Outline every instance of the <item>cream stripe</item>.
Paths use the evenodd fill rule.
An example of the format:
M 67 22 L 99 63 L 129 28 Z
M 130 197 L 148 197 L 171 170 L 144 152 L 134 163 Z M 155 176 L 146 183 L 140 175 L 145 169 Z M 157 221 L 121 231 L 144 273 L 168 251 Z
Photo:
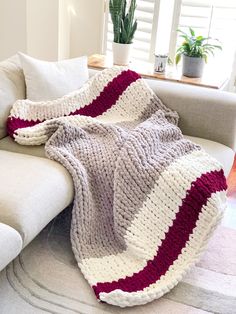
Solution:
M 162 241 L 160 237 L 165 238 L 164 232 L 161 233 L 159 225 L 163 224 L 161 221 L 165 219 L 168 229 L 172 222 L 187 191 L 191 186 L 191 182 L 195 181 L 201 174 L 211 170 L 220 169 L 220 165 L 215 166 L 217 162 L 209 158 L 207 154 L 202 151 L 195 151 L 190 154 L 184 156 L 178 159 L 168 167 L 163 172 L 137 216 L 133 221 L 126 235 L 128 250 L 116 255 L 112 255 L 98 258 L 83 259 L 79 266 L 84 274 L 90 274 L 85 277 L 92 286 L 98 282 L 107 282 L 130 276 L 134 273 L 139 271 L 146 265 L 146 261 L 153 258 L 156 252 L 157 247 Z M 181 172 L 181 176 L 185 175 L 181 185 L 180 184 L 175 187 L 178 194 L 173 197 L 176 201 L 172 203 L 173 213 L 171 217 L 165 218 L 166 202 L 168 195 L 173 195 L 173 183 L 172 176 L 177 178 Z M 144 224 L 146 217 L 150 213 L 148 226 Z M 154 233 L 159 235 L 159 240 L 153 236 Z M 140 249 L 140 242 L 146 249 Z M 155 214 L 160 213 L 160 217 Z M 168 181 L 172 183 L 167 185 Z M 131 231 L 135 233 L 132 236 Z M 168 207 L 168 212 L 170 211 Z
M 182 250 L 181 254 L 178 258 L 161 279 L 157 283 L 153 284 L 141 291 L 129 293 L 119 290 L 115 290 L 110 293 L 101 293 L 100 298 L 101 300 L 114 305 L 125 306 L 131 306 L 140 304 L 144 304 L 151 301 L 151 300 L 159 298 L 173 288 L 182 278 L 188 270 L 190 266 L 198 260 L 202 251 L 205 247 L 209 238 L 219 221 L 225 208 L 223 206 L 219 212 L 217 209 L 222 203 L 222 201 L 226 202 L 226 191 L 221 192 L 217 192 L 210 198 L 205 207 L 204 205 L 201 213 L 200 213 L 198 222 L 189 240 L 186 245 Z
M 95 118 L 88 117 L 84 116 L 69 116 L 56 118 L 48 120 L 30 128 L 26 128 L 18 129 L 14 137 L 17 142 L 22 145 L 40 145 L 46 142 L 57 128 L 58 126 L 58 121 L 81 127 L 94 123 L 112 123 L 120 121 L 134 120 L 140 117 L 146 106 L 148 106 L 153 96 L 152 90 L 146 88 L 146 84 L 142 79 L 138 79 L 138 80 L 132 83 L 123 93 L 119 98 L 115 105 L 111 107 L 108 111 L 101 115 Z M 137 93 L 135 98 L 133 95 L 133 89 L 136 88 L 141 91 L 141 95 Z M 142 101 L 142 107 L 137 105 Z
M 153 96 L 153 90 L 149 89 L 143 79 L 139 79 L 132 83 L 131 83 L 118 99 L 115 105 L 114 105 L 104 113 L 97 118 L 97 119 L 104 122 L 108 121 L 110 123 L 118 122 L 123 121 L 131 121 L 135 120 L 140 117 L 142 113 L 145 109 L 150 103 Z M 134 90 L 139 91 L 136 93 L 134 93 Z M 139 106 L 141 102 L 142 106 Z
M 186 191 L 191 187 L 191 182 L 194 182 L 201 174 L 213 169 L 220 170 L 221 166 L 213 159 L 208 156 L 204 151 L 194 151 L 193 153 L 187 156 L 187 158 L 180 158 L 177 162 L 170 165 L 160 176 L 151 193 L 148 195 L 146 200 L 139 212 L 128 229 L 125 237 L 127 246 L 131 253 L 144 258 L 148 260 L 153 258 L 157 249 L 157 245 L 160 246 L 165 235 L 171 225 L 182 202 L 186 195 Z M 157 244 L 157 238 L 159 239 Z
M 116 67 L 115 68 L 109 69 L 103 72 L 103 75 L 99 74 L 95 76 L 86 83 L 78 90 L 64 96 L 55 100 L 49 101 L 33 102 L 27 99 L 25 100 L 18 100 L 14 105 L 11 111 L 10 115 L 19 118 L 28 120 L 32 120 L 36 121 L 37 119 L 41 121 L 48 119 L 59 117 L 64 115 L 68 115 L 73 112 L 77 109 L 82 108 L 86 105 L 90 103 L 99 96 L 101 92 L 104 88 L 109 82 L 120 74 L 125 68 Z
M 18 129 L 16 134 L 14 134 L 14 138 L 16 142 L 22 145 L 40 145 L 45 143 L 56 130 L 61 123 L 69 123 L 70 126 L 73 126 L 84 127 L 94 123 L 100 123 L 97 119 L 80 115 L 82 116 L 69 116 L 52 119 L 51 119 L 29 128 L 26 128 Z

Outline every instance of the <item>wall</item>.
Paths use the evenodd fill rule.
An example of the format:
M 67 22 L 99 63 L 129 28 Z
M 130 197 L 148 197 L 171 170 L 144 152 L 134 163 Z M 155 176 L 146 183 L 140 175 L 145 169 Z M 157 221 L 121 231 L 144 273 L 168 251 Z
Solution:
M 14 54 L 18 51 L 26 52 L 34 57 L 50 61 L 83 55 L 89 55 L 93 53 L 98 53 L 102 51 L 102 39 L 104 11 L 104 0 L 8 0 L 0 0 L 0 40 L 1 44 L 0 55 L 0 61 Z
M 26 4 L 26 0 L 0 0 L 0 48 L 1 46 L 0 53 L 0 60 L 6 59 L 8 57 L 14 54 L 18 51 L 26 52 L 26 41 L 27 43 L 26 34 L 26 9 L 25 11 Z
M 27 53 L 32 56 L 50 61 L 58 59 L 58 39 L 59 25 L 58 21 L 59 9 L 59 0 L 27 0 L 26 10 L 27 28 Z
M 70 58 L 70 43 L 71 23 L 71 17 L 73 14 L 73 8 L 71 8 L 71 0 L 60 0 L 59 5 L 59 15 L 58 20 L 59 29 L 58 44 L 58 60 Z
M 95 53 L 100 53 L 102 50 L 102 35 L 103 31 L 104 11 L 104 0 L 71 0 L 70 4 L 74 11 L 71 17 L 71 22 L 70 53 L 71 57 L 75 57 L 79 55 L 89 55 Z

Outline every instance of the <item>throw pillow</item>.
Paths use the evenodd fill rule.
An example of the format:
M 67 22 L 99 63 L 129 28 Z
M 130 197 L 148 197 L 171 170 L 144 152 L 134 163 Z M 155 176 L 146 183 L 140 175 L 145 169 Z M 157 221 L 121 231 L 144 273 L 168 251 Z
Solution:
M 31 57 L 22 53 L 18 53 L 21 61 L 25 77 L 26 87 L 26 93 L 27 99 L 34 101 L 40 101 L 51 100 L 56 99 L 73 91 L 80 88 L 89 78 L 87 63 L 87 57 L 82 57 L 55 62 L 51 62 L 39 60 Z

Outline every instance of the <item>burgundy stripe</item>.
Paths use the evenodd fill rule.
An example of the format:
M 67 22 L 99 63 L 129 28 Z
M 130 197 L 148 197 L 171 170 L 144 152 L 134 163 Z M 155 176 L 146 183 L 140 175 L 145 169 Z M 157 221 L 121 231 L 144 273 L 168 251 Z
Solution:
M 114 105 L 119 98 L 129 85 L 139 79 L 140 75 L 133 71 L 129 70 L 123 71 L 117 76 L 110 81 L 104 88 L 101 92 L 100 95 L 89 104 L 82 108 L 78 109 L 75 111 L 70 113 L 69 115 L 83 115 L 93 117 L 99 116 L 105 112 Z M 8 134 L 12 137 L 16 130 L 21 128 L 30 127 L 46 120 L 40 121 L 24 120 L 19 118 L 9 117 L 7 121 L 7 130 Z
M 114 105 L 119 98 L 129 85 L 139 79 L 140 75 L 135 72 L 130 70 L 126 70 L 121 72 L 118 76 L 108 83 L 98 97 L 94 100 L 88 105 L 70 114 L 73 115 L 77 115 L 77 114 L 89 116 L 94 117 L 98 116 L 102 114 Z
M 7 132 L 9 136 L 13 137 L 13 135 L 17 129 L 19 129 L 27 127 L 31 127 L 44 121 L 36 120 L 37 121 L 29 120 L 25 120 L 18 118 L 12 117 L 8 117 L 7 122 Z
M 139 291 L 158 281 L 162 275 L 164 275 L 181 253 L 182 248 L 184 248 L 195 226 L 202 208 L 206 204 L 208 199 L 215 192 L 228 189 L 227 188 L 226 180 L 224 176 L 223 169 L 219 171 L 214 171 L 204 174 L 194 182 L 191 184 L 191 188 L 187 191 L 185 199 L 183 200 L 175 219 L 153 260 L 149 260 L 146 265 L 141 271 L 123 279 L 119 279 L 118 281 L 99 283 L 93 286 L 94 291 L 98 299 L 100 293 L 104 292 L 108 293 L 117 289 L 128 292 L 132 292 Z

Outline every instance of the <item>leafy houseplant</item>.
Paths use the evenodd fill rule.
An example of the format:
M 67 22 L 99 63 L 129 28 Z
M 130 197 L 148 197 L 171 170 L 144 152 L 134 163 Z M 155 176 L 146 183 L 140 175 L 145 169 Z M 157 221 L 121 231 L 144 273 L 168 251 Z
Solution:
M 137 21 L 134 16 L 135 11 L 136 7 L 136 0 L 131 0 L 129 7 L 127 8 L 127 0 L 109 0 L 109 9 L 113 25 L 114 40 L 113 45 L 113 58 L 115 64 L 126 65 L 129 63 L 130 53 L 134 34 L 137 28 Z
M 203 72 L 204 63 L 208 63 L 207 62 L 209 54 L 214 56 L 215 49 L 219 49 L 222 50 L 222 48 L 218 43 L 218 45 L 209 42 L 213 40 L 209 37 L 197 36 L 196 37 L 195 32 L 192 28 L 189 28 L 190 35 L 180 30 L 176 30 L 180 33 L 180 37 L 184 38 L 184 41 L 177 50 L 175 60 L 177 65 L 183 56 L 183 75 L 190 77 L 201 77 Z M 216 38 L 215 41 L 219 41 Z

